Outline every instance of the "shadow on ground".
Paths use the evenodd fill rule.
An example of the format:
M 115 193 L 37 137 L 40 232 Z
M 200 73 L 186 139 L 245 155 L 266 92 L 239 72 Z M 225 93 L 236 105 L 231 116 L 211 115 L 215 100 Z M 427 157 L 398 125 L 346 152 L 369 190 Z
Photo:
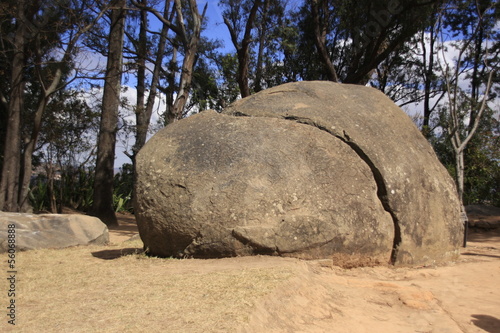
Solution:
M 105 260 L 112 260 L 117 259 L 124 256 L 135 254 L 139 254 L 143 252 L 143 249 L 139 248 L 123 248 L 121 249 L 105 250 L 93 252 L 91 253 L 94 257 Z
M 472 315 L 473 318 L 472 321 L 474 325 L 490 333 L 500 333 L 500 321 L 499 319 L 492 316 L 486 315 Z

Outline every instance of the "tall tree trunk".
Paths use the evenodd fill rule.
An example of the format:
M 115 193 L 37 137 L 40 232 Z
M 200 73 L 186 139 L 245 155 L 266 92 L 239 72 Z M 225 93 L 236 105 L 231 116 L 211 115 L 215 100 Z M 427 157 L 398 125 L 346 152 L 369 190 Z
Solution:
M 246 48 L 238 50 L 237 54 L 238 62 L 238 69 L 237 76 L 238 84 L 240 91 L 242 99 L 250 95 L 250 89 L 248 81 L 249 63 L 249 50 L 247 46 Z
M 267 35 L 267 18 L 270 4 L 270 0 L 264 0 L 264 4 L 263 6 L 261 23 L 259 29 L 259 46 L 257 60 L 255 79 L 255 86 L 254 91 L 257 92 L 263 90 L 262 82 L 264 69 L 263 66 L 263 62 L 265 43 Z
M 169 123 L 180 119 L 184 116 L 183 111 L 188 99 L 189 95 L 196 58 L 198 46 L 200 39 L 202 24 L 207 8 L 206 4 L 201 15 L 199 13 L 196 1 L 194 0 L 189 0 L 189 5 L 191 13 L 191 18 L 193 22 L 193 32 L 188 37 L 181 10 L 180 11 L 181 5 L 180 0 L 176 0 L 177 17 L 180 28 L 180 37 L 183 42 L 184 55 L 178 92 L 170 112 L 167 114 Z
M 166 108 L 165 125 L 175 122 L 174 104 L 175 100 L 174 97 L 174 93 L 176 89 L 175 77 L 177 73 L 177 62 L 178 46 L 174 44 L 172 51 L 172 56 L 171 60 L 169 64 L 169 72 L 167 78 L 168 87 L 164 90 L 166 97 Z
M 430 37 L 429 49 L 428 50 L 429 54 L 429 58 L 427 60 L 426 56 L 427 46 L 426 48 L 425 34 L 426 33 L 422 32 L 422 41 L 424 67 L 425 72 L 424 77 L 424 109 L 422 129 L 422 134 L 429 140 L 431 133 L 430 124 L 431 114 L 433 110 L 430 105 L 432 83 L 434 74 L 434 53 L 435 51 L 434 46 L 435 42 L 434 25 L 431 25 L 431 29 L 429 33 Z
M 330 81 L 337 82 L 339 81 L 336 69 L 330 58 L 330 56 L 326 47 L 326 32 L 322 25 L 320 21 L 320 17 L 318 0 L 311 0 L 311 9 L 314 25 L 315 40 L 315 44 L 326 71 L 326 75 Z M 327 7 L 326 2 L 323 2 L 325 8 Z M 326 11 L 326 8 L 323 9 Z
M 137 154 L 140 149 L 144 146 L 147 138 L 147 132 L 151 118 L 159 83 L 161 68 L 166 46 L 167 36 L 170 27 L 164 23 L 161 30 L 159 42 L 151 83 L 150 92 L 147 101 L 143 119 L 141 119 L 141 124 L 149 124 L 146 126 L 139 126 L 139 120 L 136 136 L 136 140 L 134 150 L 134 154 Z M 165 0 L 164 17 L 168 17 L 168 14 L 171 0 Z M 175 12 L 173 9 L 170 14 L 170 21 L 172 21 Z
M 458 195 L 462 205 L 463 205 L 464 185 L 464 172 L 465 168 L 464 155 L 463 149 L 455 152 L 455 157 L 456 169 L 457 185 Z
M 54 179 L 55 175 L 54 168 L 55 170 L 53 163 L 52 164 L 51 160 L 46 168 L 47 180 L 48 181 L 47 186 L 47 194 L 49 201 L 49 211 L 54 214 L 58 212 L 57 209 L 57 202 L 55 194 L 54 185 Z
M 258 10 L 262 3 L 262 0 L 255 0 L 250 12 L 245 26 L 245 30 L 243 40 L 239 43 L 235 28 L 228 19 L 224 16 L 224 22 L 228 29 L 231 37 L 232 42 L 237 51 L 238 65 L 237 79 L 242 99 L 250 95 L 250 89 L 248 81 L 249 71 L 249 60 L 250 62 L 249 50 L 252 39 L 251 32 L 253 28 Z
M 30 212 L 32 209 L 28 199 L 29 197 L 29 187 L 31 179 L 32 161 L 33 152 L 34 152 L 38 136 L 40 131 L 42 120 L 42 116 L 45 110 L 47 103 L 48 96 L 43 96 L 39 102 L 35 116 L 31 136 L 27 142 L 24 149 L 22 161 L 23 166 L 22 170 L 23 170 L 21 179 L 22 179 L 20 188 L 19 193 L 19 210 L 22 212 Z
M 481 72 L 480 68 L 483 64 L 481 61 L 481 55 L 484 54 L 483 48 L 483 44 L 485 37 L 484 27 L 482 24 L 478 26 L 478 31 L 477 36 L 474 40 L 474 56 L 473 71 L 471 79 L 471 103 L 473 103 L 472 110 L 468 127 L 468 131 L 471 131 L 475 124 L 477 114 L 475 111 L 476 107 L 475 103 L 477 103 L 479 96 L 479 91 L 481 84 Z
M 101 120 L 98 144 L 93 201 L 93 205 L 90 214 L 99 218 L 107 225 L 117 225 L 117 221 L 113 206 L 113 189 L 114 165 L 116 138 L 118 118 L 118 113 L 120 102 L 120 96 L 122 69 L 122 55 L 124 36 L 124 29 L 126 12 L 125 8 L 126 0 L 116 0 L 112 7 L 110 32 L 109 39 L 109 48 L 106 75 L 103 96 Z
M 32 158 L 36 145 L 40 131 L 44 112 L 52 94 L 57 91 L 62 77 L 62 71 L 59 66 L 52 75 L 52 80 L 47 88 L 45 85 L 42 70 L 40 66 L 42 62 L 42 57 L 38 49 L 36 50 L 37 58 L 35 69 L 42 91 L 38 103 L 33 122 L 33 126 L 29 140 L 26 142 L 23 154 L 23 169 L 19 198 L 20 211 L 25 212 L 30 212 L 32 208 L 28 200 L 30 187 L 32 164 Z
M 0 210 L 14 212 L 19 211 L 19 188 L 21 164 L 21 115 L 24 105 L 24 91 L 25 83 L 23 79 L 23 74 L 26 60 L 24 54 L 25 42 L 25 38 L 27 31 L 25 23 L 23 21 L 27 4 L 26 0 L 18 0 L 18 4 L 16 21 L 17 25 L 14 40 L 14 53 L 12 61 L 11 86 L 10 99 L 8 107 L 8 118 L 5 141 L 7 143 L 4 148 L 4 158 L 0 186 Z
M 135 112 L 136 116 L 136 140 L 131 157 L 133 165 L 135 165 L 135 156 L 142 146 L 138 141 L 142 136 L 146 134 L 149 126 L 149 119 L 146 119 L 145 106 L 146 76 L 147 36 L 147 31 L 148 27 L 147 18 L 147 12 L 143 7 L 140 11 L 140 27 L 137 54 L 137 64 L 138 68 L 137 77 L 137 100 Z M 140 3 L 146 6 L 146 0 L 141 0 Z
M 178 93 L 173 106 L 173 111 L 174 119 L 177 120 L 181 119 L 183 116 L 183 111 L 188 98 L 192 80 L 193 71 L 196 59 L 197 48 L 199 40 L 199 32 L 198 35 L 192 37 L 191 43 L 185 52 L 183 62 L 180 84 Z

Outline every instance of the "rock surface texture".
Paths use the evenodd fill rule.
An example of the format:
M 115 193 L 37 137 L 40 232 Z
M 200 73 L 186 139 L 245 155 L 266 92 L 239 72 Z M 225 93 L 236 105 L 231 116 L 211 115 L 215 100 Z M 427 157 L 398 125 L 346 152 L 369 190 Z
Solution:
M 39 214 L 41 215 L 0 212 L 0 252 L 6 252 L 8 249 L 8 233 L 9 225 L 15 224 L 15 238 L 16 250 L 20 251 L 27 250 L 47 248 L 62 248 L 79 245 L 100 244 L 106 244 L 109 240 L 108 227 L 97 218 L 83 215 L 55 214 Z
M 323 82 L 300 82 L 274 87 L 234 103 L 223 114 L 207 111 L 168 126 L 153 137 L 137 155 L 137 185 L 136 216 L 141 237 L 150 254 L 161 256 L 215 257 L 260 254 L 271 254 L 304 258 L 327 258 L 364 263 L 420 264 L 447 261 L 457 256 L 464 232 L 459 215 L 460 207 L 452 179 L 437 159 L 432 149 L 406 114 L 383 94 L 371 88 Z

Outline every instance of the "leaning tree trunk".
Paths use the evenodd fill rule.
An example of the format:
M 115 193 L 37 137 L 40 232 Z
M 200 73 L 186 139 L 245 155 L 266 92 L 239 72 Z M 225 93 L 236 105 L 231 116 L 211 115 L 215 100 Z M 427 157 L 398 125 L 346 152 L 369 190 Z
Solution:
M 311 0 L 311 9 L 314 22 L 314 31 L 315 37 L 314 41 L 321 60 L 323 63 L 328 80 L 335 82 L 339 82 L 339 81 L 336 69 L 333 63 L 330 58 L 328 51 L 326 47 L 326 32 L 324 28 L 322 28 L 320 21 L 318 4 L 317 0 Z
M 228 29 L 231 37 L 232 42 L 237 51 L 238 65 L 238 69 L 237 78 L 238 84 L 242 98 L 249 96 L 251 93 L 249 85 L 249 67 L 250 57 L 249 53 L 250 45 L 252 41 L 252 37 L 251 33 L 256 19 L 259 8 L 262 4 L 262 0 L 256 0 L 251 9 L 245 27 L 244 35 L 240 45 L 238 41 L 238 35 L 236 32 L 235 28 L 228 19 L 227 17 L 224 17 L 224 22 Z
M 135 169 L 135 157 L 142 147 L 145 145 L 150 122 L 155 101 L 157 94 L 160 77 L 160 74 L 166 47 L 167 37 L 169 29 L 169 25 L 164 22 L 160 34 L 154 67 L 152 75 L 150 88 L 145 107 L 139 108 L 139 97 L 138 100 L 138 109 L 136 112 L 136 118 L 137 126 L 132 158 Z M 141 11 L 141 30 L 147 31 L 147 15 L 143 15 Z M 171 1 L 167 0 L 164 5 L 164 16 L 166 19 L 169 15 L 169 9 Z M 169 21 L 171 22 L 174 17 L 175 11 L 171 10 Z M 144 59 L 146 57 L 148 49 L 144 49 Z M 140 80 L 138 74 L 138 83 Z
M 183 117 L 183 111 L 189 96 L 189 93 L 192 80 L 193 70 L 196 58 L 196 54 L 197 46 L 199 39 L 199 33 L 197 36 L 193 36 L 190 45 L 186 50 L 184 57 L 179 90 L 173 106 L 173 113 L 176 121 Z
M 114 5 L 111 16 L 111 24 L 109 40 L 109 48 L 105 83 L 103 96 L 101 120 L 98 144 L 93 200 L 93 205 L 90 214 L 99 218 L 107 225 L 117 225 L 117 221 L 113 206 L 113 191 L 114 165 L 116 138 L 118 119 L 118 111 L 120 103 L 121 76 L 122 74 L 122 56 L 124 32 L 125 14 L 125 0 L 117 0 Z
M 184 57 L 182 67 L 178 93 L 172 106 L 167 113 L 167 119 L 168 123 L 181 119 L 184 116 L 183 111 L 189 96 L 194 69 L 194 66 L 196 62 L 197 51 L 202 27 L 202 23 L 207 9 L 207 3 L 205 6 L 201 15 L 198 10 L 197 4 L 195 0 L 189 0 L 189 7 L 191 11 L 192 29 L 192 33 L 188 35 L 181 9 L 181 4 L 180 0 L 175 0 L 178 21 L 180 26 L 178 35 L 182 41 L 184 52 Z

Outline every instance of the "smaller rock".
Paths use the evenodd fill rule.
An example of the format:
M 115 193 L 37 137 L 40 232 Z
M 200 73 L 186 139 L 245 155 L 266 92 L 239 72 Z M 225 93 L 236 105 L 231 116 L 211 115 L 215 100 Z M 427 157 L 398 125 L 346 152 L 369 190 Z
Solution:
M 477 216 L 500 216 L 500 208 L 498 207 L 493 206 L 489 205 L 469 205 L 465 207 L 465 209 L 468 215 Z
M 80 245 L 100 244 L 105 244 L 109 242 L 109 235 L 107 226 L 99 219 L 91 216 L 71 214 L 42 214 L 38 215 L 32 214 L 14 213 L 0 212 L 0 253 L 7 252 L 8 248 L 8 234 L 11 224 L 15 225 L 15 242 L 17 251 L 47 248 L 63 248 Z
M 469 228 L 479 230 L 489 231 L 488 230 L 500 229 L 500 208 L 498 207 L 487 205 L 469 205 L 465 207 L 469 221 Z
M 141 239 L 139 234 L 137 234 L 135 235 L 130 237 L 129 239 L 125 240 L 125 242 L 129 242 L 140 241 L 142 242 L 142 239 Z

